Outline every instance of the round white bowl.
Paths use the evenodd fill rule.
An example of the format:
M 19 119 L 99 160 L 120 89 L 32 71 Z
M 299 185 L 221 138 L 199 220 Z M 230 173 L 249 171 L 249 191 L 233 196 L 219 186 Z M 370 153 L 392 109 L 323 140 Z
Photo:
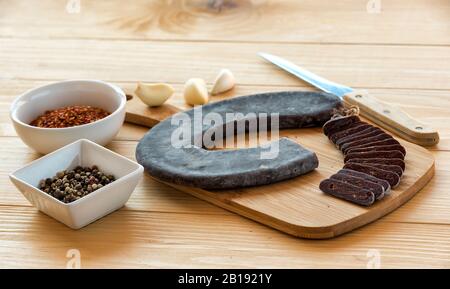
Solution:
M 10 117 L 17 133 L 24 143 L 39 153 L 46 154 L 75 141 L 79 139 L 87 139 L 101 145 L 105 145 L 109 143 L 119 131 L 124 122 L 125 114 L 126 97 L 124 92 L 116 86 L 102 81 L 94 80 L 71 80 L 54 83 L 33 89 L 17 97 L 12 104 L 10 110 Z M 82 125 L 64 128 L 42 128 L 33 126 L 29 124 L 35 119 L 46 111 L 73 105 L 88 105 L 101 108 L 111 113 L 109 116 L 94 122 Z

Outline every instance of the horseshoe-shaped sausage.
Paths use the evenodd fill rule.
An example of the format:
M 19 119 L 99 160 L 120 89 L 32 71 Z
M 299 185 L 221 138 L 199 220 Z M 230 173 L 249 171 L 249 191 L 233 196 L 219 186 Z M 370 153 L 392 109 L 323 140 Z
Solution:
M 153 176 L 163 181 L 209 189 L 219 189 L 234 188 L 268 184 L 302 175 L 318 167 L 318 160 L 316 155 L 288 138 L 282 138 L 276 141 L 278 145 L 278 153 L 275 159 L 261 159 L 261 153 L 268 150 L 260 147 L 232 150 L 207 150 L 201 146 L 195 146 L 192 139 L 189 147 L 176 148 L 171 144 L 172 134 L 179 127 L 172 125 L 172 121 L 181 115 L 177 114 L 154 126 L 140 141 L 136 150 L 136 159 Z M 316 92 L 306 92 L 294 91 L 257 94 L 233 98 L 213 103 L 184 112 L 187 116 L 193 119 L 195 110 L 201 109 L 203 117 L 211 112 L 219 115 L 226 120 L 226 113 L 241 113 L 245 115 L 253 113 L 257 115 L 264 114 L 279 113 L 279 129 L 311 127 L 320 126 L 330 119 L 335 110 L 342 108 L 342 103 L 339 98 L 331 94 Z M 215 126 L 202 124 L 202 134 Z

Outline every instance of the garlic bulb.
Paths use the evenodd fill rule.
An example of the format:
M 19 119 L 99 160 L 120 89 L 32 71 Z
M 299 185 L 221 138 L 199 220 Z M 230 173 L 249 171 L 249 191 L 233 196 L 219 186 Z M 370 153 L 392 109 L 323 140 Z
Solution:
M 174 93 L 174 89 L 171 85 L 163 83 L 155 83 L 151 84 L 139 83 L 135 92 L 135 93 L 143 102 L 149 106 L 160 106 Z
M 219 73 L 214 82 L 211 92 L 212 95 L 214 95 L 222 93 L 231 89 L 235 86 L 235 78 L 231 71 L 228 69 L 222 69 Z
M 190 105 L 202 105 L 207 103 L 209 99 L 208 91 L 204 80 L 199 78 L 193 78 L 188 80 L 185 84 L 184 91 L 184 98 L 186 103 Z

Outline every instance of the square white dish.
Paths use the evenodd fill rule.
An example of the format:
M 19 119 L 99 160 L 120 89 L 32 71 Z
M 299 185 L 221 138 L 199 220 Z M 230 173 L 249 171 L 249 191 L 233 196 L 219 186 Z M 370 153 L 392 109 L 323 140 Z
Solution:
M 128 200 L 143 174 L 143 166 L 86 139 L 80 139 L 32 162 L 10 174 L 10 179 L 32 205 L 44 213 L 74 229 L 79 229 L 122 207 Z M 102 172 L 114 175 L 117 180 L 71 203 L 65 203 L 47 194 L 38 188 L 39 180 L 55 176 L 57 172 L 68 169 L 72 169 L 78 166 L 90 166 L 97 165 Z

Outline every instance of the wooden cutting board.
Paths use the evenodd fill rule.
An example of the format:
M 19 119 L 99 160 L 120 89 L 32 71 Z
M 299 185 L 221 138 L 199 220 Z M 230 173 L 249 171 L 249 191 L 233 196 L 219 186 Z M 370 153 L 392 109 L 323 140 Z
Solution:
M 391 212 L 412 198 L 434 176 L 434 159 L 431 153 L 422 147 L 397 138 L 406 149 L 406 170 L 402 178 L 401 184 L 387 196 L 368 208 L 356 205 L 325 194 L 319 190 L 319 182 L 328 177 L 343 167 L 343 156 L 322 132 L 320 128 L 308 128 L 310 129 L 284 130 L 280 131 L 280 137 L 289 137 L 308 149 L 315 151 L 319 159 L 319 167 L 314 171 L 305 175 L 270 185 L 231 190 L 211 191 L 166 183 L 171 186 L 226 209 L 292 235 L 299 237 L 315 239 L 322 239 L 335 237 L 367 224 Z M 150 127 L 174 113 L 189 108 L 183 104 L 180 98 L 173 99 L 171 103 L 158 108 L 147 108 L 138 98 L 134 98 L 128 102 L 126 121 L 144 125 Z M 242 143 L 237 147 L 244 147 Z

